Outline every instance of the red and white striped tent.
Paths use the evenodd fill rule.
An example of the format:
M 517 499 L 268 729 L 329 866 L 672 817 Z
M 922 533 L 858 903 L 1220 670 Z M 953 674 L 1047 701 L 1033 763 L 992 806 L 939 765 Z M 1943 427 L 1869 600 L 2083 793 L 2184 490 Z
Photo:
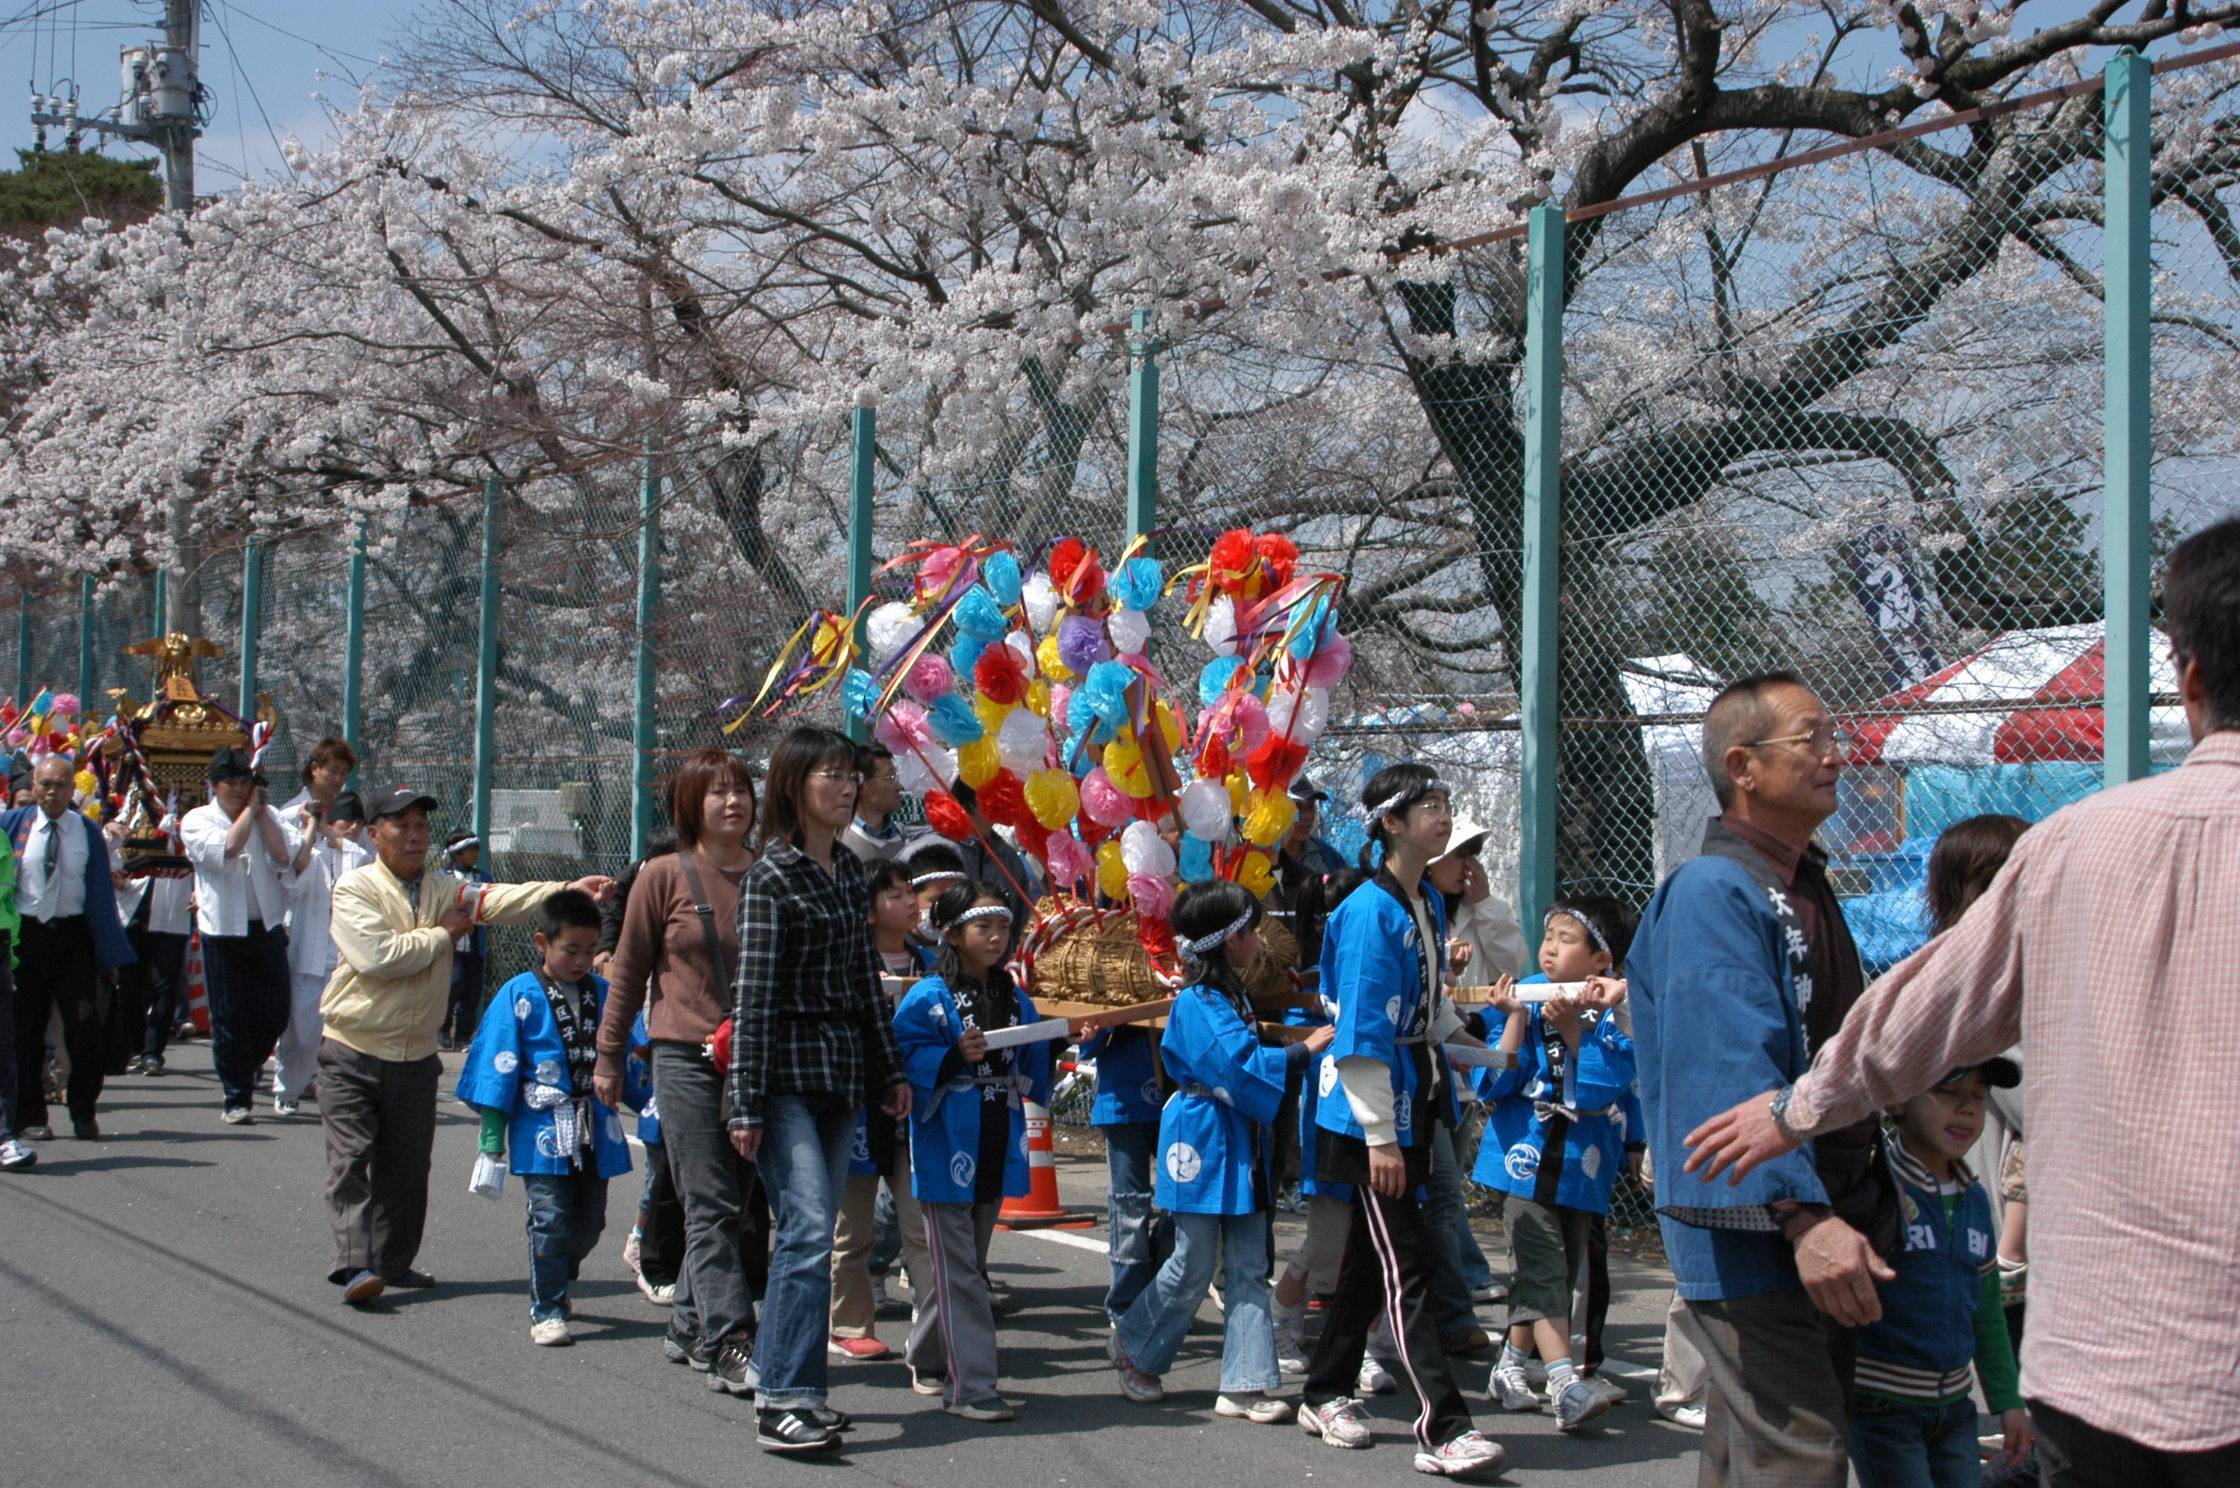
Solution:
M 2101 623 L 2009 632 L 1915 685 L 1845 719 L 1854 742 L 1849 764 L 1977 766 L 2101 761 L 2104 751 L 2105 640 Z M 2168 704 L 2150 710 L 2150 747 L 2156 758 L 2181 758 L 2190 744 L 2181 708 Z M 2166 639 L 2157 631 L 2150 640 L 2150 690 L 2157 694 L 2174 694 L 2176 685 Z

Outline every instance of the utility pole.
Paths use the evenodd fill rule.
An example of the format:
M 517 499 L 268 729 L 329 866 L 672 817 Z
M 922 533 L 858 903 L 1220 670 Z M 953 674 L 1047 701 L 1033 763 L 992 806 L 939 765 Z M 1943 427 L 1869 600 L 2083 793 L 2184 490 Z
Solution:
M 194 196 L 194 142 L 201 135 L 206 94 L 199 81 L 199 32 L 202 0 L 165 0 L 163 39 L 120 48 L 120 101 L 113 107 L 91 116 L 80 116 L 76 82 L 71 82 L 67 93 L 34 94 L 31 119 L 43 148 L 46 127 L 63 129 L 67 148 L 74 152 L 85 128 L 151 145 L 163 156 L 166 210 L 190 212 Z

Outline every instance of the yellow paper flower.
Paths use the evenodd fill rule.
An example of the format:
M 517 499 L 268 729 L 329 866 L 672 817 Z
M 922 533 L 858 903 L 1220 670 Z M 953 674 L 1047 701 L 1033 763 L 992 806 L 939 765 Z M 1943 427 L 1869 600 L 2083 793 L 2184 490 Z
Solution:
M 1001 761 L 993 729 L 979 740 L 964 746 L 958 752 L 959 774 L 964 783 L 976 790 L 984 786 L 1001 769 Z
M 1258 847 L 1271 848 L 1281 841 L 1297 818 L 1297 806 L 1285 791 L 1254 790 L 1248 798 L 1244 817 L 1243 836 Z
M 1137 739 L 1132 733 L 1123 732 L 1105 745 L 1102 757 L 1103 767 L 1117 789 L 1132 800 L 1148 799 L 1153 792 L 1150 768 Z
M 1234 875 L 1235 881 L 1257 897 L 1265 896 L 1273 890 L 1275 884 L 1271 859 L 1266 853 L 1256 849 L 1245 854 L 1238 863 Z
M 1067 771 L 1053 767 L 1033 771 L 1023 787 L 1028 806 L 1038 824 L 1048 831 L 1056 831 L 1071 821 L 1080 809 L 1080 795 L 1075 781 Z
M 1116 902 L 1126 902 L 1128 898 L 1127 885 L 1127 869 L 1118 839 L 1111 839 L 1099 845 L 1096 855 L 1098 889 L 1107 898 Z
M 1075 675 L 1062 659 L 1055 633 L 1044 637 L 1036 649 L 1037 664 L 1043 678 L 1055 682 L 1071 682 Z

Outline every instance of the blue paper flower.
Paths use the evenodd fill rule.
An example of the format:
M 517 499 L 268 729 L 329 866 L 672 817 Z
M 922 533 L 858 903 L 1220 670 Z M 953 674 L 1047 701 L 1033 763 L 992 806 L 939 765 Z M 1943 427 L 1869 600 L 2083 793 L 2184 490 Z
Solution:
M 1240 657 L 1216 657 L 1201 670 L 1199 685 L 1199 698 L 1201 707 L 1212 707 L 1227 689 L 1231 680 L 1245 665 Z
M 1194 883 L 1206 881 L 1213 877 L 1212 844 L 1195 837 L 1185 836 L 1179 854 L 1179 875 L 1187 882 Z
M 1008 551 L 1000 551 L 987 558 L 982 566 L 982 581 L 1002 607 L 1009 609 L 1020 602 L 1022 590 L 1022 573 L 1016 557 Z
M 1002 605 L 986 587 L 975 585 L 956 606 L 953 616 L 960 632 L 988 641 L 1001 640 L 1008 628 Z
M 1072 695 L 1075 702 L 1086 701 L 1097 717 L 1115 731 L 1130 720 L 1126 693 L 1136 679 L 1134 671 L 1123 663 L 1107 660 L 1094 665 Z
M 1124 608 L 1149 611 L 1162 594 L 1163 576 L 1160 564 L 1154 558 L 1139 556 L 1129 559 L 1108 581 L 1108 591 L 1117 606 Z
M 939 698 L 929 707 L 927 714 L 928 726 L 936 738 L 946 747 L 955 748 L 978 741 L 984 736 L 985 728 L 972 707 L 963 697 L 951 692 Z
M 845 714 L 850 717 L 868 719 L 875 708 L 880 690 L 879 685 L 872 676 L 859 668 L 850 668 L 845 674 L 842 684 L 842 703 Z
M 981 637 L 960 633 L 949 653 L 951 665 L 961 684 L 970 679 L 977 661 L 992 642 Z

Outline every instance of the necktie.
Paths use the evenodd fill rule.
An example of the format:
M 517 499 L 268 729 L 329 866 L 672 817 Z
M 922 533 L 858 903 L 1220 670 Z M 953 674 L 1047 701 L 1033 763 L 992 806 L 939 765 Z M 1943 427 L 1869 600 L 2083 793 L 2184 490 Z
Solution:
M 58 867 L 61 842 L 61 822 L 57 819 L 51 819 L 46 823 L 47 831 L 44 853 L 44 870 L 48 891 L 52 892 Z

